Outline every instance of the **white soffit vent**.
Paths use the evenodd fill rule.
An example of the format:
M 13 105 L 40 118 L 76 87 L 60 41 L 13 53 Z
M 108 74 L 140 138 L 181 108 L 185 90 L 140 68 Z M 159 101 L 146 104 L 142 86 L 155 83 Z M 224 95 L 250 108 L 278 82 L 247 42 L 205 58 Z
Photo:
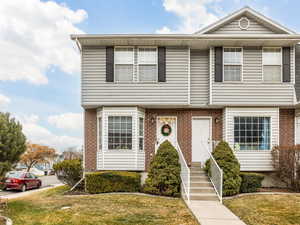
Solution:
M 242 17 L 239 21 L 239 26 L 241 30 L 247 30 L 249 28 L 250 24 L 250 22 L 248 18 L 246 17 Z

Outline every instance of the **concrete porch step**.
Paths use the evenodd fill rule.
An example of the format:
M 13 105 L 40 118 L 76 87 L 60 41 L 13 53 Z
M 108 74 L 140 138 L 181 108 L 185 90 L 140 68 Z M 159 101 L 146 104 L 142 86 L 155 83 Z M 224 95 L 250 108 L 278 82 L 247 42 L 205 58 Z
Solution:
M 190 176 L 196 176 L 205 175 L 207 174 L 203 171 L 198 171 L 194 170 L 193 172 L 191 169 L 190 174 Z
M 218 196 L 214 193 L 198 193 L 196 194 L 194 193 L 190 195 L 190 200 L 195 200 L 210 201 L 219 201 Z
M 197 182 L 194 181 L 190 183 L 190 187 L 212 187 L 214 186 L 210 183 L 212 182 L 207 182 L 203 181 Z
M 191 183 L 192 182 L 196 181 L 194 182 L 199 182 L 203 181 L 208 182 L 210 181 L 208 177 L 204 175 L 200 175 L 202 176 L 191 176 L 190 178 Z
M 201 167 L 201 162 L 192 162 L 191 165 L 193 167 Z
M 191 194 L 196 193 L 215 193 L 215 189 L 212 187 L 192 187 L 190 188 L 190 192 Z

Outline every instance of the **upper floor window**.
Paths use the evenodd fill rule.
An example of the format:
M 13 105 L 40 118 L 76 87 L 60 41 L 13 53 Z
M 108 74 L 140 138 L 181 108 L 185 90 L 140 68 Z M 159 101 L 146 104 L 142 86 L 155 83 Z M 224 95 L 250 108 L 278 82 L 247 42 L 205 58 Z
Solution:
M 138 71 L 139 81 L 148 81 L 153 82 L 157 81 L 157 48 L 151 47 L 139 47 L 138 50 Z
M 281 82 L 281 76 L 282 68 L 281 70 L 282 62 L 281 48 L 263 48 L 263 55 L 262 53 L 263 59 L 262 58 L 263 66 L 263 79 L 264 81 L 277 82 Z
M 134 61 L 134 49 L 131 47 L 116 47 L 115 50 L 115 56 L 114 60 L 115 64 L 115 81 L 118 82 L 131 82 L 133 81 Z
M 241 81 L 242 63 L 242 48 L 224 48 L 224 55 L 223 53 L 224 61 L 224 81 Z

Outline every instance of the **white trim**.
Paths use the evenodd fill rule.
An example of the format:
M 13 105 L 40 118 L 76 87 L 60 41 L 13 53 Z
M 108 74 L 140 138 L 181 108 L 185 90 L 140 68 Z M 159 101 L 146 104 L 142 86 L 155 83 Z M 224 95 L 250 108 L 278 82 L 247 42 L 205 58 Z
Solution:
M 222 56 L 223 63 L 222 61 L 223 67 L 222 82 L 225 83 L 242 83 L 243 81 L 243 70 L 244 64 L 243 66 L 244 58 L 244 54 L 243 47 L 236 47 L 224 46 L 222 47 L 223 51 L 223 58 Z M 229 63 L 225 64 L 224 58 L 225 60 L 224 54 L 225 56 L 224 51 L 226 49 L 231 49 L 229 48 L 236 49 L 241 49 L 241 62 L 240 64 L 236 63 Z M 240 80 L 238 81 L 225 81 L 225 66 L 241 66 Z
M 262 82 L 265 83 L 273 83 L 278 84 L 283 83 L 283 78 L 282 80 L 283 72 L 282 70 L 283 68 L 282 50 L 282 47 L 262 47 Z M 280 49 L 280 60 L 281 64 L 264 64 L 264 49 Z M 264 66 L 280 66 L 280 81 L 265 81 L 264 76 Z
M 137 53 L 136 51 L 137 56 L 137 60 L 136 64 L 137 68 L 136 69 L 137 73 L 136 80 L 138 83 L 158 83 L 158 47 L 156 46 L 137 46 Z M 147 63 L 140 64 L 139 61 L 139 49 L 142 48 L 151 48 L 156 49 L 156 64 L 145 64 Z M 156 72 L 155 81 L 141 81 L 140 78 L 139 69 L 139 65 L 156 65 Z
M 189 46 L 188 51 L 188 104 L 191 104 L 191 76 L 190 72 L 191 62 L 191 50 Z
M 210 47 L 209 56 L 210 57 L 209 60 L 210 58 L 209 62 L 210 66 L 209 64 L 209 103 L 211 106 L 212 102 L 212 88 L 213 76 L 214 78 L 212 71 L 213 73 L 212 68 L 214 61 L 213 63 L 214 58 L 213 60 L 213 54 L 214 48 L 212 47 Z
M 268 18 L 249 7 L 245 7 L 234 12 L 212 24 L 194 33 L 200 35 L 200 34 L 204 34 L 224 24 L 241 15 L 246 12 L 253 16 L 258 18 L 274 27 L 287 33 L 288 34 L 295 34 L 295 32 L 287 28 Z
M 238 23 L 241 30 L 247 30 L 249 28 L 250 24 L 250 20 L 246 17 L 242 17 L 240 18 Z M 242 27 L 241 25 L 241 21 L 243 20 L 247 20 L 247 24 L 248 23 L 246 27 Z

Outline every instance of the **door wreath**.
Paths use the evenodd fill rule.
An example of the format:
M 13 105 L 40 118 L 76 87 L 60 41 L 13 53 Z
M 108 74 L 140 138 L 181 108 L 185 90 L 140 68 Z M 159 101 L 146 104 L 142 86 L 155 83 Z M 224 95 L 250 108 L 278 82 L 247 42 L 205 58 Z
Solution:
M 164 136 L 169 136 L 171 134 L 172 130 L 171 126 L 168 124 L 164 124 L 161 128 L 161 134 Z

